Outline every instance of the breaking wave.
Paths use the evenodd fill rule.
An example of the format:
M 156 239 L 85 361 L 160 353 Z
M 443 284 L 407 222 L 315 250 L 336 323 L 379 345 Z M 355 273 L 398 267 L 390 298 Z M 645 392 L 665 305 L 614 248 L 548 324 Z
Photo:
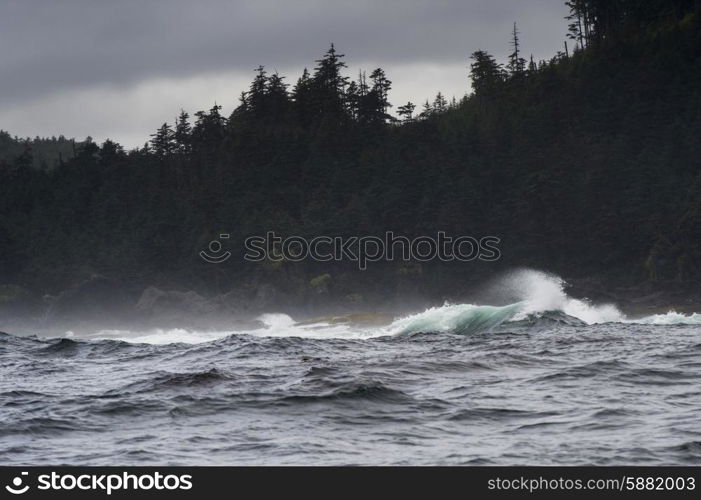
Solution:
M 384 325 L 370 327 L 354 324 L 351 317 L 339 316 L 298 322 L 287 314 L 271 313 L 261 315 L 257 320 L 259 327 L 239 330 L 195 331 L 184 329 L 157 329 L 145 332 L 134 332 L 126 330 L 102 330 L 93 337 L 159 345 L 175 343 L 193 344 L 218 340 L 233 335 L 247 335 L 259 337 L 294 337 L 318 339 L 363 339 L 386 336 L 409 335 L 420 333 L 448 333 L 465 335 L 491 331 L 501 324 L 531 325 L 545 321 L 554 321 L 586 325 L 609 323 L 641 324 L 650 325 L 701 324 L 701 314 L 695 313 L 687 315 L 673 311 L 635 319 L 626 317 L 614 304 L 595 304 L 587 300 L 570 297 L 565 290 L 567 285 L 562 279 L 554 275 L 532 270 L 522 270 L 511 273 L 499 280 L 496 287 L 501 295 L 513 301 L 507 305 L 447 304 L 437 307 L 432 307 L 422 312 L 398 318 Z

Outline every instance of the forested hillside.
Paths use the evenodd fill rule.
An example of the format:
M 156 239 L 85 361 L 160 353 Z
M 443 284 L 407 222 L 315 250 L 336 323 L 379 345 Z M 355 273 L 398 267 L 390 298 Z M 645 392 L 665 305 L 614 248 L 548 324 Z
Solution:
M 161 125 L 143 148 L 127 151 L 114 142 L 86 142 L 48 168 L 37 168 L 32 142 L 12 157 L 0 151 L 0 284 L 16 285 L 35 294 L 56 293 L 97 273 L 135 290 L 151 285 L 220 294 L 236 287 L 270 285 L 303 298 L 321 291 L 357 301 L 411 291 L 436 296 L 460 294 L 478 279 L 511 266 L 534 266 L 569 277 L 596 276 L 618 283 L 698 283 L 701 273 L 701 18 L 698 1 L 597 1 L 571 1 L 569 49 L 548 61 L 533 61 L 513 30 L 511 57 L 501 65 L 485 51 L 466 52 L 466 98 L 449 103 L 440 93 L 431 103 L 390 103 L 391 78 L 380 68 L 349 78 L 344 56 L 333 46 L 296 80 L 260 68 L 231 116 L 222 116 L 219 105 L 190 115 L 183 110 L 177 123 Z M 389 230 L 408 236 L 447 234 L 501 237 L 502 259 L 496 263 L 372 263 L 367 271 L 358 271 L 356 263 L 282 262 L 250 263 L 240 258 L 243 238 L 273 230 L 282 235 L 382 235 Z M 230 245 L 235 257 L 220 266 L 202 262 L 197 253 L 222 232 L 231 233 Z
M 21 162 L 31 158 L 31 164 L 36 168 L 47 170 L 53 168 L 75 156 L 76 150 L 83 145 L 71 139 L 67 139 L 63 136 L 47 138 L 36 137 L 32 139 L 14 137 L 4 130 L 0 130 L 0 162 L 5 163 Z M 22 155 L 26 155 L 26 159 L 21 159 Z

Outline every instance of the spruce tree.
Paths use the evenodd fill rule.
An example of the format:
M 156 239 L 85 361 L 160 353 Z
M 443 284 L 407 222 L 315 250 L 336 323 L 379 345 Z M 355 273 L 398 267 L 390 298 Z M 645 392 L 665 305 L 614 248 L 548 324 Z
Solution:
M 470 76 L 474 92 L 478 95 L 486 95 L 492 93 L 499 85 L 503 80 L 503 74 L 501 65 L 496 62 L 493 56 L 482 50 L 478 50 L 471 55 L 472 63 L 470 67 L 471 71 Z
M 376 121 L 385 121 L 388 116 L 387 112 L 391 104 L 389 103 L 388 96 L 392 83 L 386 76 L 385 72 L 381 68 L 377 68 L 371 73 L 370 78 L 373 83 L 371 91 L 374 95 L 375 99 L 375 105 Z
M 176 125 L 174 133 L 174 138 L 176 145 L 176 152 L 183 154 L 188 154 L 191 150 L 191 139 L 192 128 L 189 122 L 189 114 L 182 109 L 176 121 Z
M 404 122 L 408 122 L 413 121 L 413 112 L 416 107 L 410 100 L 407 104 L 398 107 L 397 110 L 398 115 L 404 119 Z
M 317 63 L 314 74 L 312 78 L 314 114 L 318 116 L 329 116 L 337 118 L 341 118 L 344 114 L 345 108 L 344 97 L 346 88 L 348 84 L 348 78 L 342 75 L 342 71 L 347 65 L 342 61 L 344 54 L 338 54 L 333 44 L 332 44 L 322 59 L 316 61 Z
M 150 141 L 154 154 L 159 157 L 164 157 L 172 154 L 175 150 L 176 145 L 175 140 L 175 135 L 170 124 L 164 123 L 157 131 L 155 134 L 151 134 L 152 139 Z
M 520 56 L 520 45 L 519 34 L 516 23 L 514 21 L 511 42 L 512 52 L 509 56 L 508 69 L 511 76 L 521 76 L 525 71 L 526 63 L 525 59 Z

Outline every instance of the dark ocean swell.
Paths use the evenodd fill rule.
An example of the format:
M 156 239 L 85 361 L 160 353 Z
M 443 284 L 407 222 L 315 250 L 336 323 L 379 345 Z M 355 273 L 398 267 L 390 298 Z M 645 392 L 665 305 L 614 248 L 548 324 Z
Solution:
M 43 338 L 0 334 L 0 457 L 6 465 L 73 464 L 79 465 L 296 464 L 598 464 L 701 464 L 701 326 L 696 315 L 666 314 L 630 320 L 612 306 L 596 306 L 567 297 L 558 286 L 536 280 L 532 292 L 505 306 L 447 305 L 371 328 L 330 321 L 298 323 L 284 314 L 263 315 L 260 329 L 235 332 L 164 330 L 140 332 L 102 331 L 90 338 L 62 336 Z

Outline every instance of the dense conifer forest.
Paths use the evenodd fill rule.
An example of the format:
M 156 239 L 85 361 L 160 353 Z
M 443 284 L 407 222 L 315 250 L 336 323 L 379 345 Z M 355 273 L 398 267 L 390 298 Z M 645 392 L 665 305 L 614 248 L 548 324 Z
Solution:
M 261 65 L 231 116 L 224 116 L 219 105 L 192 114 L 182 110 L 176 122 L 161 124 L 143 147 L 128 151 L 113 141 L 21 140 L 0 132 L 0 283 L 4 299 L 57 293 L 98 275 L 137 294 L 148 285 L 217 295 L 239 288 L 269 287 L 288 297 L 330 297 L 367 304 L 375 297 L 415 293 L 436 297 L 460 295 L 478 280 L 507 267 L 532 266 L 573 278 L 593 276 L 616 284 L 699 284 L 701 273 L 701 4 L 692 0 L 572 0 L 567 47 L 548 61 L 534 61 L 519 41 L 518 26 L 510 33 L 512 54 L 501 63 L 484 50 L 466 51 L 465 98 L 451 101 L 441 94 L 426 103 L 390 103 L 391 77 L 380 68 L 350 76 L 342 48 L 331 46 L 297 78 L 280 75 Z M 502 258 L 498 263 L 378 262 L 359 272 L 356 262 L 247 262 L 241 259 L 243 238 L 271 231 L 282 235 L 319 236 L 383 235 L 387 231 L 412 237 L 444 231 L 450 235 L 499 236 Z M 210 241 L 226 231 L 234 258 L 221 265 L 206 264 L 197 255 Z

